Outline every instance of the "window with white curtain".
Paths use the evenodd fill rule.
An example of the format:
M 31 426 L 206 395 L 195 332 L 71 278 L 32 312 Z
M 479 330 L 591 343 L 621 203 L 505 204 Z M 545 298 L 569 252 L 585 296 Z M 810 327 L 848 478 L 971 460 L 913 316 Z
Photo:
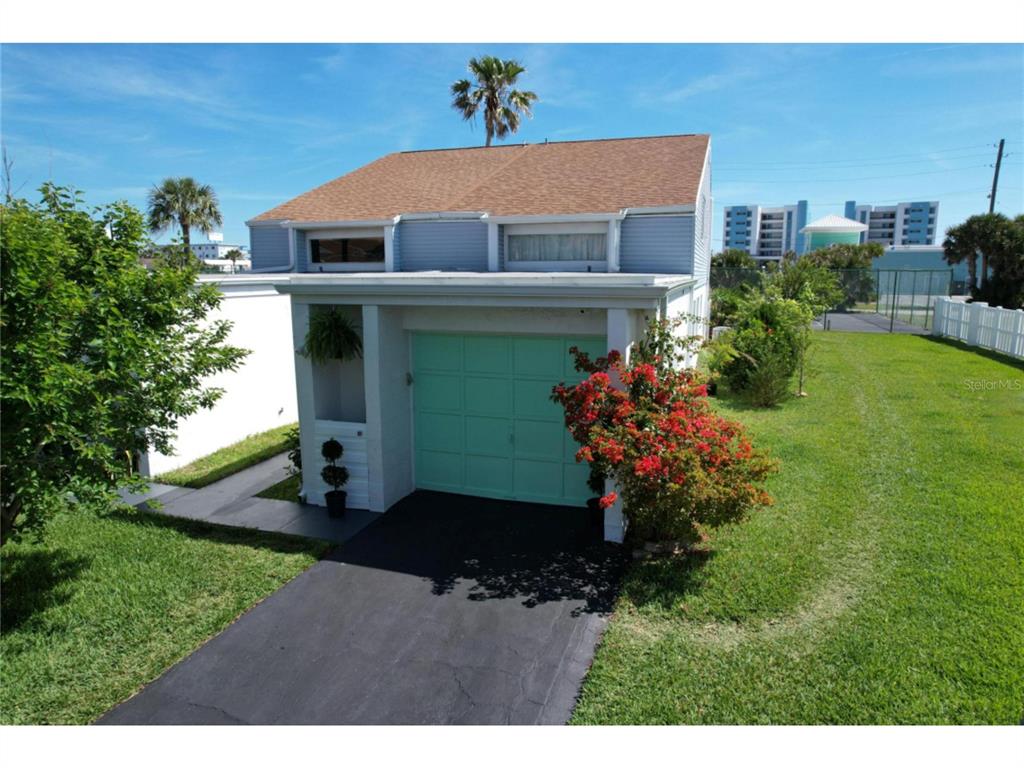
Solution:
M 511 262 L 570 261 L 603 261 L 607 258 L 606 241 L 606 233 L 569 233 L 567 234 L 510 234 L 507 239 L 507 260 Z

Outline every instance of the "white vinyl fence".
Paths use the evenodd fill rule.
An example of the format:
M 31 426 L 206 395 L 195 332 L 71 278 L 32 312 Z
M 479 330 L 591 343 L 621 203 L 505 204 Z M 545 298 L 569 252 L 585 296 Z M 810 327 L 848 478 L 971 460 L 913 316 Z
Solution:
M 969 344 L 1024 359 L 1024 310 L 1010 310 L 999 307 L 991 307 L 985 302 L 966 303 L 939 297 L 935 302 L 932 335 L 949 337 L 961 340 Z

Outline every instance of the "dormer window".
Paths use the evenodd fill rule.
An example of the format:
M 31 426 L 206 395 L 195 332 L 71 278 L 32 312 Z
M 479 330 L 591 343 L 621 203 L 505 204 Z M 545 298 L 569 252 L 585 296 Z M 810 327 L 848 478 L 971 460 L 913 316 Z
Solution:
M 353 237 L 349 238 L 311 239 L 311 259 L 314 264 L 384 263 L 385 254 L 384 238 Z

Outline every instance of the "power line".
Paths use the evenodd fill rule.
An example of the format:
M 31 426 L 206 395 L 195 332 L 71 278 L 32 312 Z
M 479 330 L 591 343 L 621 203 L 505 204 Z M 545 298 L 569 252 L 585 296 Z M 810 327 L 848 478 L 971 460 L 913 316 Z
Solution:
M 953 197 L 978 195 L 987 192 L 988 187 L 981 188 L 963 189 L 952 191 L 939 192 L 929 191 L 922 194 L 909 194 L 895 199 L 872 199 L 870 204 L 875 205 L 894 204 L 908 201 L 934 199 L 940 200 Z M 814 200 L 813 206 L 835 206 L 844 205 L 846 201 L 820 201 Z M 782 207 L 786 205 L 792 205 L 792 201 L 787 202 L 758 203 L 762 208 L 773 207 Z M 1021 187 L 1012 187 L 1001 185 L 1001 189 L 1006 190 L 1010 189 L 1019 190 Z M 731 207 L 722 203 L 718 204 L 725 208 Z
M 822 179 L 801 178 L 764 180 L 755 179 L 729 178 L 718 180 L 733 183 L 770 184 L 791 184 L 834 183 L 867 180 L 873 180 L 899 178 L 924 175 L 931 175 L 945 173 L 951 173 L 959 171 L 991 167 L 990 164 L 983 164 L 953 168 L 900 174 L 887 174 L 880 176 L 868 176 Z
M 990 157 L 990 153 L 986 152 L 946 157 L 929 157 L 912 160 L 877 162 L 845 162 L 841 165 L 831 165 L 830 168 L 881 166 L 908 165 L 932 162 L 971 159 L 985 157 Z M 760 166 L 741 164 L 717 164 L 716 169 L 748 169 L 775 170 L 775 168 L 765 168 Z M 778 168 L 778 170 L 796 170 L 820 167 L 825 161 L 820 164 L 815 162 L 796 163 Z
M 860 158 L 846 158 L 831 160 L 813 161 L 823 164 L 848 163 L 855 163 L 864 161 L 885 160 L 912 157 L 921 157 L 931 154 L 935 154 L 949 152 L 956 152 L 974 149 L 991 148 L 994 144 L 986 143 L 987 144 L 972 145 L 952 148 L 933 150 L 929 152 L 920 152 L 906 153 L 883 156 L 876 156 Z M 790 163 L 811 162 L 809 161 L 780 161 L 751 161 L 751 164 L 764 165 L 786 164 Z

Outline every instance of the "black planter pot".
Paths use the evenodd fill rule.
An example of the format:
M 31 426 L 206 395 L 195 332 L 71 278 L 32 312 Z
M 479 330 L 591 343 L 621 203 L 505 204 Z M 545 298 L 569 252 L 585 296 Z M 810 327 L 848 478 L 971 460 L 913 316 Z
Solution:
M 334 518 L 339 518 L 343 516 L 346 510 L 347 492 L 342 490 L 325 492 L 325 499 L 328 511 L 329 517 Z
M 599 505 L 599 497 L 593 497 L 588 499 L 586 503 L 588 512 L 588 522 L 591 527 L 603 528 L 604 520 L 604 512 Z

